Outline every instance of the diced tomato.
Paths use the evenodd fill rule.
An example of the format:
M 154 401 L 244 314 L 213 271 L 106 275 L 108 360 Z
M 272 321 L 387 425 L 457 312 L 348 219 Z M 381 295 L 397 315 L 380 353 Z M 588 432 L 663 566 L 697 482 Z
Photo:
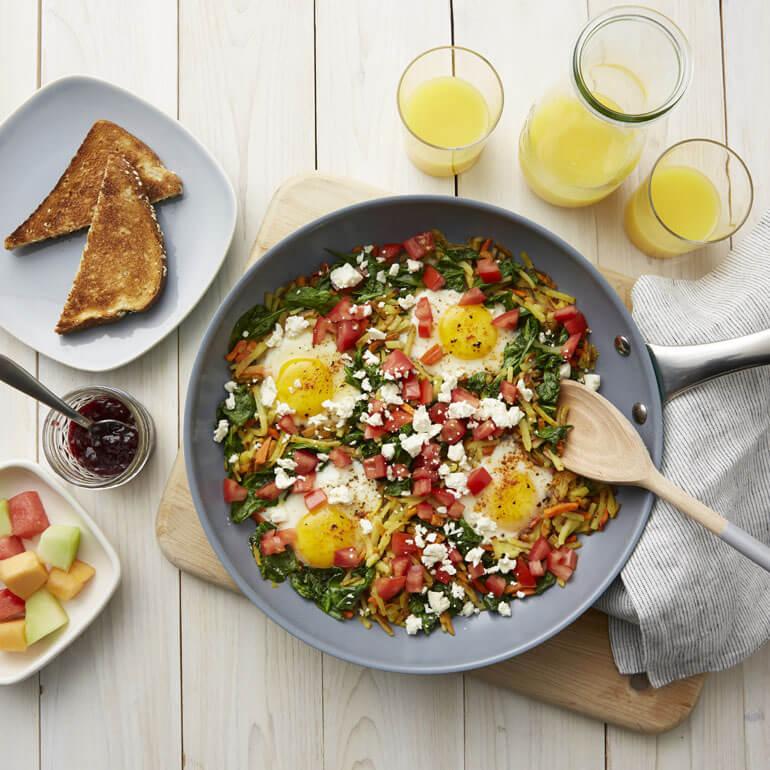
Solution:
M 458 305 L 462 306 L 483 304 L 487 298 L 479 287 L 474 287 L 465 292 L 459 300 Z
M 419 380 L 415 373 L 408 378 L 402 381 L 402 397 L 407 401 L 415 401 L 419 400 L 421 392 Z
M 410 470 L 407 466 L 403 464 L 398 463 L 396 464 L 391 464 L 388 475 L 389 477 L 391 476 L 395 479 L 403 479 L 408 478 L 410 474 Z
M 356 548 L 352 547 L 345 548 L 339 549 L 334 552 L 333 563 L 335 567 L 349 568 L 353 568 L 357 566 L 361 563 L 362 558 Z
M 341 353 L 353 348 L 358 339 L 363 335 L 367 327 L 367 321 L 351 320 L 341 321 L 337 326 L 336 331 L 336 337 L 337 351 Z
M 394 577 L 401 577 L 405 576 L 411 563 L 411 561 L 409 557 L 405 555 L 394 557 L 391 563 L 391 567 Z
M 422 447 L 418 458 L 416 459 L 421 463 L 433 468 L 438 468 L 441 463 L 441 449 L 440 445 L 434 442 L 427 442 Z
M 529 561 L 539 561 L 545 559 L 552 549 L 546 538 L 540 537 L 532 545 L 528 555 Z
M 277 535 L 281 541 L 285 545 L 289 545 L 293 546 L 296 542 L 297 536 L 296 529 L 292 528 L 285 528 L 277 531 Z
M 7 589 L 2 589 L 0 592 L 0 622 L 10 621 L 23 618 L 25 614 L 25 601 L 17 596 Z
M 318 457 L 313 452 L 299 449 L 301 450 L 294 450 L 293 459 L 296 464 L 295 473 L 298 475 L 305 475 L 312 472 L 316 469 L 318 462 Z
M 515 572 L 516 580 L 522 588 L 532 588 L 536 587 L 536 581 L 529 568 L 527 561 L 523 557 L 518 557 Z
M 564 547 L 558 550 L 552 550 L 547 557 L 547 568 L 555 577 L 564 581 L 568 581 L 573 573 L 577 562 L 577 555 L 574 550 Z
M 25 549 L 20 537 L 13 535 L 0 537 L 0 560 L 6 559 L 23 552 Z
M 261 499 L 274 500 L 280 497 L 281 491 L 274 482 L 269 482 L 256 490 L 255 495 Z
M 245 500 L 248 495 L 248 490 L 234 480 L 226 477 L 223 482 L 223 495 L 225 503 L 230 503 Z
M 386 462 L 385 457 L 381 454 L 377 454 L 364 460 L 363 465 L 366 477 L 369 479 L 374 479 L 381 478 L 386 476 Z
M 401 254 L 403 250 L 403 245 L 400 243 L 389 243 L 383 245 L 380 250 L 380 255 L 388 262 L 393 260 Z
M 283 416 L 276 422 L 279 428 L 286 433 L 294 435 L 298 432 L 298 429 L 292 415 L 288 414 Z
M 502 596 L 507 584 L 505 579 L 500 575 L 494 574 L 486 578 L 485 583 L 485 587 L 487 592 L 491 593 L 498 598 Z
M 463 561 L 462 555 L 458 549 L 453 547 L 449 550 L 448 555 L 449 560 L 453 563 L 458 563 Z
M 433 252 L 435 248 L 434 234 L 430 231 L 425 231 L 410 238 L 403 242 L 403 246 L 410 258 L 417 260 L 421 259 L 429 253 Z
M 467 486 L 472 495 L 477 495 L 491 483 L 492 479 L 488 471 L 483 467 L 477 467 L 468 475 Z
M 375 579 L 374 584 L 375 591 L 383 601 L 389 601 L 397 595 L 404 589 L 407 579 L 404 575 L 400 577 L 383 577 Z
M 430 492 L 433 497 L 441 506 L 448 507 L 457 501 L 454 494 L 445 488 L 437 487 Z
M 459 520 L 462 516 L 464 512 L 464 506 L 461 502 L 456 500 L 449 507 L 448 505 L 447 515 L 451 518 L 455 520 Z
M 480 278 L 486 283 L 495 283 L 502 280 L 502 274 L 498 265 L 493 258 L 483 258 L 476 261 L 476 270 Z
M 22 538 L 28 539 L 42 533 L 50 524 L 38 492 L 34 491 L 27 491 L 18 494 L 8 500 L 8 511 L 11 521 L 12 533 Z
M 451 392 L 451 396 L 452 402 L 467 402 L 478 408 L 480 403 L 479 398 L 469 391 L 463 388 L 459 387 L 453 389 Z
M 416 507 L 417 517 L 424 521 L 430 521 L 433 516 L 435 512 L 434 508 L 430 503 L 426 502 L 420 502 Z
M 448 404 L 442 402 L 438 402 L 431 407 L 428 411 L 432 423 L 443 424 L 446 420 L 446 416 L 448 408 Z
M 438 473 L 436 469 L 432 464 L 428 464 L 423 459 L 423 464 L 416 468 L 411 475 L 413 479 L 418 480 L 427 479 L 432 482 L 438 481 Z M 409 475 L 408 471 L 406 475 Z
M 340 447 L 334 447 L 329 453 L 329 457 L 331 461 L 336 467 L 341 468 L 351 465 L 352 459 L 349 453 Z
M 425 366 L 430 366 L 436 363 L 442 359 L 444 355 L 444 353 L 440 345 L 436 344 L 431 347 L 421 356 L 420 360 Z
M 493 319 L 492 323 L 498 328 L 512 330 L 516 329 L 518 325 L 520 312 L 519 309 L 514 309 L 503 313 Z
M 344 320 L 352 320 L 351 309 L 354 303 L 350 297 L 344 295 L 340 300 L 331 310 L 326 317 L 328 320 L 336 324 Z
M 304 498 L 305 504 L 308 510 L 314 510 L 327 502 L 327 497 L 325 492 L 320 489 L 315 489 L 305 494 Z
M 535 577 L 542 577 L 545 573 L 545 567 L 543 561 L 538 560 L 529 562 L 529 567 L 531 574 Z
M 446 281 L 441 273 L 437 269 L 430 265 L 426 265 L 423 272 L 422 278 L 423 282 L 427 289 L 434 291 L 437 291 L 443 287 L 446 283 Z
M 418 479 L 414 479 L 412 486 L 412 494 L 415 496 L 427 496 L 431 491 L 432 484 L 430 478 L 420 478 Z
M 303 474 L 301 478 L 298 477 L 291 488 L 291 493 L 306 493 L 311 491 L 314 486 L 316 478 L 316 472 L 311 472 L 306 474 Z
M 449 583 L 452 579 L 450 574 L 441 568 L 437 568 L 434 573 L 434 579 L 439 582 L 445 585 Z
M 497 429 L 494 423 L 491 419 L 488 419 L 476 426 L 473 430 L 473 439 L 479 441 L 484 440 L 492 436 Z
M 429 379 L 425 378 L 425 379 L 420 380 L 420 395 L 419 400 L 420 404 L 425 405 L 430 404 L 433 399 L 433 385 Z
M 276 530 L 270 530 L 262 536 L 260 543 L 260 551 L 265 556 L 269 556 L 284 552 L 286 547 L 286 545 L 281 539 Z
M 579 312 L 575 305 L 569 305 L 554 312 L 553 316 L 556 321 L 563 324 L 567 321 L 573 320 Z
M 366 440 L 373 439 L 377 440 L 383 437 L 387 431 L 386 427 L 382 426 L 372 426 L 367 424 L 365 427 L 364 434 Z
M 395 432 L 405 425 L 412 422 L 412 415 L 404 410 L 398 409 L 391 409 L 391 416 L 386 421 L 384 426 L 385 432 Z
M 505 401 L 512 404 L 515 403 L 518 397 L 518 391 L 515 384 L 507 380 L 503 380 L 500 384 L 500 391 Z
M 468 564 L 467 569 L 470 576 L 473 581 L 483 576 L 485 572 L 485 567 L 480 561 L 477 565 Z
M 396 556 L 401 556 L 418 553 L 418 548 L 414 541 L 413 535 L 407 533 L 402 531 L 396 531 L 391 536 L 391 548 Z
M 432 333 L 433 323 L 433 316 L 430 303 L 427 297 L 423 296 L 418 301 L 415 308 L 415 316 L 418 321 L 418 335 L 422 338 L 430 338 Z
M 393 349 L 383 362 L 381 368 L 384 373 L 390 374 L 397 378 L 405 378 L 415 371 L 414 365 L 407 355 L 401 349 Z
M 582 313 L 578 312 L 576 316 L 572 319 L 564 322 L 564 326 L 568 333 L 571 335 L 584 333 L 588 328 L 586 319 Z
M 312 345 L 316 346 L 322 343 L 326 336 L 333 331 L 333 322 L 326 317 L 321 316 L 317 319 L 313 329 L 312 340 Z
M 446 419 L 443 424 L 440 435 L 442 440 L 449 444 L 455 444 L 461 440 L 466 433 L 467 428 L 464 422 L 458 419 Z
M 562 357 L 568 360 L 573 357 L 579 343 L 582 338 L 582 334 L 572 334 L 567 340 L 562 347 L 561 352 Z
M 408 568 L 405 585 L 407 592 L 412 593 L 417 593 L 421 592 L 424 584 L 424 573 L 422 568 L 419 564 L 414 564 Z

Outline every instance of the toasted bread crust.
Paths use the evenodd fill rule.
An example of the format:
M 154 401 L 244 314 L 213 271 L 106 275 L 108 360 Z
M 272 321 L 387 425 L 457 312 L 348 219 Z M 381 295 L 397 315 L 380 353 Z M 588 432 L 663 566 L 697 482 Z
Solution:
M 176 174 L 164 167 L 155 152 L 143 142 L 119 126 L 107 120 L 99 120 L 92 126 L 69 165 L 55 186 L 38 207 L 16 230 L 5 239 L 5 248 L 10 249 L 73 232 L 89 225 L 97 201 L 107 159 L 114 153 L 122 155 L 138 172 L 150 200 L 154 202 L 181 194 L 182 182 Z
M 167 270 L 165 249 L 162 233 L 138 173 L 124 157 L 112 154 L 107 162 L 91 225 L 77 274 L 55 330 L 58 334 L 65 334 L 118 320 L 127 314 L 145 311 L 157 301 L 165 284 Z

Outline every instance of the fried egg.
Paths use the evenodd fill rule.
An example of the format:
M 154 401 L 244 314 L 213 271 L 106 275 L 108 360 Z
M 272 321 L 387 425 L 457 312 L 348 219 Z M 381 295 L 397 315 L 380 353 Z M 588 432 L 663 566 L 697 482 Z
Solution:
M 314 348 L 312 341 L 312 330 L 307 328 L 295 336 L 284 335 L 265 353 L 260 362 L 265 366 L 268 374 L 274 380 L 276 392 L 275 402 L 288 405 L 293 414 L 296 423 L 302 425 L 311 417 L 319 414 L 325 410 L 324 401 L 341 402 L 358 395 L 358 391 L 345 381 L 345 365 L 333 339 L 327 338 Z
M 295 550 L 299 560 L 313 567 L 332 567 L 335 550 L 351 547 L 360 549 L 363 544 L 363 531 L 360 521 L 376 511 L 380 503 L 380 496 L 375 482 L 366 478 L 362 465 L 356 460 L 350 467 L 340 469 L 329 463 L 316 475 L 315 487 L 325 490 L 328 502 L 312 511 L 307 510 L 303 494 L 294 494 L 290 492 L 284 500 L 275 506 L 265 510 L 263 514 L 281 529 L 294 528 L 297 534 Z
M 457 378 L 484 370 L 495 372 L 499 369 L 505 345 L 516 333 L 500 329 L 492 323 L 494 317 L 505 311 L 502 307 L 488 308 L 483 305 L 460 305 L 461 293 L 447 289 L 436 291 L 425 290 L 414 294 L 417 300 L 424 297 L 430 302 L 433 319 L 432 333 L 427 339 L 416 335 L 411 354 L 417 360 L 430 348 L 438 344 L 444 352 L 443 358 L 436 363 L 427 367 L 430 372 L 445 379 L 449 376 Z M 416 327 L 417 319 L 413 310 L 412 320 Z
M 473 526 L 482 516 L 492 520 L 497 525 L 496 534 L 501 537 L 514 536 L 523 529 L 540 513 L 549 494 L 553 478 L 553 471 L 533 465 L 514 440 L 509 438 L 500 442 L 490 457 L 484 459 L 483 464 L 492 477 L 492 482 L 477 496 L 463 496 L 460 501 L 465 505 L 465 517 Z

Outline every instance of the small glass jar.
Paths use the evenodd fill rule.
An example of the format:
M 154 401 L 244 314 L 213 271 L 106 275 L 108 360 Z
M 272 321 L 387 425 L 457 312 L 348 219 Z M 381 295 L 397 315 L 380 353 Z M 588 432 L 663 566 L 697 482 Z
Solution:
M 110 489 L 118 487 L 134 479 L 142 471 L 154 447 L 155 439 L 155 429 L 151 416 L 144 406 L 126 392 L 105 386 L 93 386 L 75 390 L 63 396 L 63 400 L 77 410 L 92 400 L 102 397 L 113 398 L 123 403 L 133 416 L 138 438 L 136 453 L 126 469 L 114 476 L 99 475 L 84 467 L 71 452 L 68 439 L 70 422 L 66 417 L 53 410 L 48 413 L 44 422 L 42 432 L 42 441 L 44 454 L 51 468 L 64 480 L 77 486 L 94 489 Z
M 642 151 L 648 126 L 668 113 L 682 99 L 691 78 L 692 62 L 686 38 L 680 29 L 664 15 L 648 8 L 620 5 L 591 20 L 581 32 L 574 47 L 570 75 L 545 93 L 531 108 L 520 136 L 519 159 L 523 174 L 531 189 L 544 200 L 558 206 L 575 207 L 593 204 L 613 192 L 634 169 Z

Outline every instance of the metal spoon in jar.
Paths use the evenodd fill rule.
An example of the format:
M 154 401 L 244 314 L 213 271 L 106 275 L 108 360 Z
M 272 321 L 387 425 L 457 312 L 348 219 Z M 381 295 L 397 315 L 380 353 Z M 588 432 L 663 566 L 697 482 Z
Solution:
M 42 384 L 39 380 L 6 356 L 0 354 L 0 381 L 1 381 L 57 411 L 86 430 L 94 436 L 100 437 L 115 433 L 116 428 L 136 430 L 120 420 L 110 419 L 94 421 L 81 414 Z

